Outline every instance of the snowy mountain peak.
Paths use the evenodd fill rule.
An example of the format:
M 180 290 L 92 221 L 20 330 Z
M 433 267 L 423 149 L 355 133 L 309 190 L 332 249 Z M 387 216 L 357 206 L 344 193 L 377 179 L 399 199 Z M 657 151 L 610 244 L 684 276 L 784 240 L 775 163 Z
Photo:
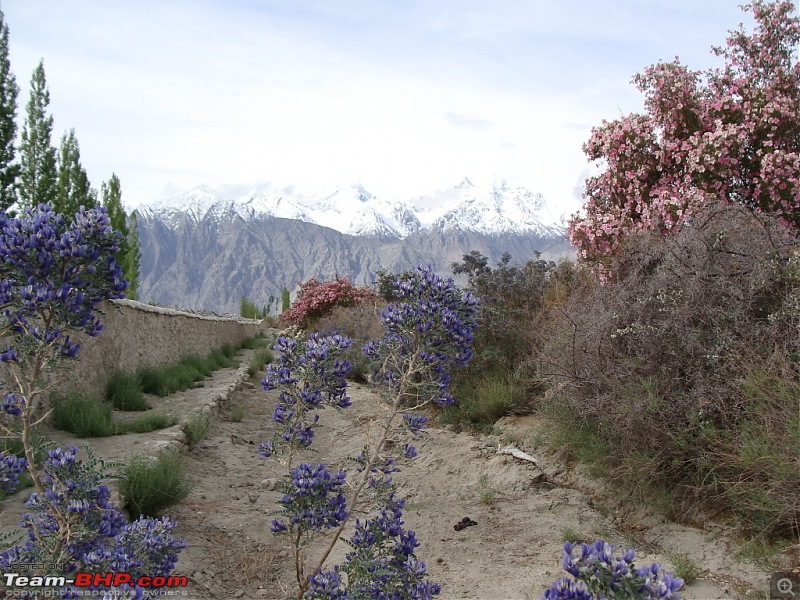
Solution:
M 177 224 L 181 214 L 187 214 L 198 221 L 209 218 L 220 219 L 237 214 L 245 220 L 264 216 L 291 219 L 322 225 L 350 235 L 400 239 L 423 229 L 472 231 L 489 235 L 533 233 L 546 236 L 563 234 L 561 225 L 552 221 L 542 196 L 521 187 L 512 188 L 505 179 L 497 179 L 488 186 L 476 185 L 465 177 L 457 186 L 417 198 L 414 202 L 397 199 L 390 200 L 371 194 L 361 183 L 319 194 L 303 195 L 290 188 L 278 191 L 268 188 L 255 188 L 243 196 L 234 199 L 202 184 L 178 196 L 159 200 L 140 210 L 141 215 L 157 217 L 170 226 Z
M 362 202 L 367 202 L 374 197 L 371 194 L 365 189 L 363 185 L 359 184 L 356 184 L 351 187 L 356 192 L 358 199 Z
M 460 190 L 467 190 L 467 189 L 475 187 L 473 183 L 466 177 L 464 177 L 464 179 L 458 184 L 455 187 Z

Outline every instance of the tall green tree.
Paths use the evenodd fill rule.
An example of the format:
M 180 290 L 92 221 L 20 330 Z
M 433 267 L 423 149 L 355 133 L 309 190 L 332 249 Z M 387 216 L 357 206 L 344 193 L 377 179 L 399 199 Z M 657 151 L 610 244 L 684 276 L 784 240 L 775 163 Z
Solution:
M 81 164 L 79 147 L 74 129 L 72 129 L 63 135 L 59 150 L 58 173 L 55 198 L 53 202 L 54 210 L 70 219 L 78 210 L 80 206 L 91 208 L 97 203 L 97 193 L 91 186 L 86 172 Z
M 31 207 L 43 203 L 51 203 L 55 200 L 57 182 L 56 151 L 51 142 L 53 119 L 47 112 L 50 100 L 46 82 L 43 61 L 40 61 L 32 75 L 29 101 L 26 108 L 26 119 L 22 127 L 20 147 L 19 146 L 21 167 L 19 191 L 19 202 L 24 207 Z
M 8 55 L 8 42 L 9 34 L 2 10 L 0 10 L 0 210 L 5 210 L 17 200 L 16 191 L 17 181 L 20 171 L 20 166 L 15 163 L 15 145 L 17 130 L 16 118 L 17 114 L 17 102 L 19 90 L 15 77 L 10 70 L 10 63 Z
M 291 305 L 290 298 L 290 293 L 288 289 L 284 287 L 281 294 L 281 312 L 285 312 L 289 309 Z
M 127 215 L 123 206 L 121 196 L 121 184 L 117 175 L 113 173 L 109 181 L 101 184 L 101 203 L 106 209 L 113 229 L 120 232 L 123 238 L 117 257 L 117 263 L 122 267 L 123 273 L 129 284 L 125 296 L 130 299 L 138 299 L 138 289 L 141 253 L 138 235 L 138 230 L 135 211 Z
M 126 292 L 127 299 L 138 300 L 138 286 L 140 278 L 140 263 L 141 259 L 140 244 L 138 236 L 138 224 L 136 211 L 132 211 L 128 216 L 128 233 L 126 237 L 126 251 L 123 257 L 122 266 L 124 275 L 130 284 Z

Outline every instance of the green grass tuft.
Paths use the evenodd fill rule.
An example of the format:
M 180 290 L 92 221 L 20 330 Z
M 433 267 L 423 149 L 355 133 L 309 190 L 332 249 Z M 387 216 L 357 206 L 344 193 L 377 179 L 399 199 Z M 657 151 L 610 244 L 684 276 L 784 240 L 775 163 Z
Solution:
M 464 379 L 454 389 L 453 393 L 457 403 L 445 409 L 442 415 L 443 422 L 490 432 L 494 423 L 502 417 L 522 410 L 526 403 L 526 389 L 509 371 L 483 371 L 479 378 Z
M 674 573 L 682 579 L 686 585 L 690 585 L 697 580 L 701 573 L 701 569 L 688 555 L 680 553 L 667 552 L 666 555 L 673 567 Z
M 212 360 L 218 369 L 225 368 L 233 368 L 239 365 L 238 363 L 225 353 L 224 349 L 216 349 L 209 354 L 209 359 Z
M 205 414 L 195 414 L 183 427 L 184 432 L 190 445 L 193 445 L 205 438 L 208 433 L 210 426 L 210 419 Z
M 246 413 L 244 406 L 240 402 L 236 402 L 230 406 L 228 416 L 228 420 L 232 422 L 242 422 Z
M 115 371 L 108 383 L 106 397 L 116 409 L 126 411 L 144 411 L 150 409 L 150 405 L 146 401 L 137 375 L 122 371 Z
M 153 413 L 155 414 L 144 415 L 132 422 L 127 424 L 117 426 L 117 434 L 132 433 L 146 433 L 157 430 L 166 428 L 177 424 L 178 420 L 176 416 L 160 413 Z
M 181 456 L 175 452 L 167 452 L 159 455 L 157 459 L 137 456 L 126 466 L 121 484 L 121 492 L 126 502 L 126 508 L 134 519 L 142 515 L 148 517 L 157 516 L 163 509 L 179 502 L 188 494 L 190 487 L 185 477 Z
M 248 368 L 248 373 L 249 377 L 253 378 L 260 374 L 266 364 L 270 363 L 274 358 L 272 351 L 266 348 L 263 348 L 256 351 L 250 361 Z
M 74 433 L 78 438 L 91 437 L 106 437 L 115 434 L 115 429 L 112 419 L 113 408 L 111 404 L 102 401 L 97 398 L 78 391 L 71 391 L 54 401 L 54 409 L 52 415 L 54 426 L 58 429 Z
M 147 366 L 137 369 L 137 378 L 144 393 L 152 394 L 162 397 L 166 396 L 170 393 L 168 384 L 164 369 L 151 366 Z
M 263 337 L 248 337 L 243 339 L 240 343 L 240 349 L 252 349 L 263 348 L 267 347 L 268 343 L 267 338 Z
M 210 376 L 215 371 L 215 363 L 207 357 L 202 357 L 195 355 L 187 355 L 181 359 L 180 364 L 185 365 L 187 368 L 192 369 L 204 377 Z

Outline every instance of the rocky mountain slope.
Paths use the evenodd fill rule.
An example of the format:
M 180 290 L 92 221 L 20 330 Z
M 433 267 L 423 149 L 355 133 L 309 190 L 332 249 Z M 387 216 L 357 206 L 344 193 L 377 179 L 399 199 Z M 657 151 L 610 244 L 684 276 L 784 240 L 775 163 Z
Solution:
M 450 274 L 450 265 L 474 249 L 497 261 L 506 250 L 519 262 L 525 262 L 540 252 L 548 259 L 571 254 L 560 223 L 555 221 L 542 198 L 522 188 L 512 188 L 504 181 L 495 182 L 490 189 L 480 189 L 466 179 L 455 188 L 410 202 L 384 200 L 372 195 L 360 185 L 309 198 L 260 190 L 237 198 L 223 198 L 211 188 L 199 187 L 176 198 L 164 200 L 138 211 L 139 236 L 142 247 L 140 299 L 168 305 L 177 304 L 189 308 L 238 313 L 240 298 L 245 295 L 259 306 L 269 304 L 270 297 L 278 299 L 284 286 L 292 292 L 304 281 L 312 277 L 328 279 L 343 275 L 360 284 L 372 283 L 381 268 L 396 273 L 421 264 L 432 264 L 441 272 Z

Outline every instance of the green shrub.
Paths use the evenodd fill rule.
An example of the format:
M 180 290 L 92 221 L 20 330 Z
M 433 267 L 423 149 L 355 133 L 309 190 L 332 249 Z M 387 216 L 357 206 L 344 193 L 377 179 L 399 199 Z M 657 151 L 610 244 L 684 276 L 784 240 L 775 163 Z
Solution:
M 136 455 L 124 470 L 124 478 L 121 483 L 120 489 L 126 503 L 126 508 L 133 519 L 141 515 L 148 517 L 157 516 L 163 509 L 180 501 L 188 494 L 190 487 L 185 477 L 181 456 L 175 452 L 164 452 L 155 459 Z
M 267 346 L 269 342 L 267 340 L 262 334 L 261 336 L 249 337 L 243 339 L 240 343 L 240 349 L 252 349 L 263 348 Z
M 215 371 L 215 364 L 209 357 L 202 357 L 192 354 L 184 356 L 179 363 L 193 370 L 200 374 L 201 378 L 210 376 Z
M 204 375 L 193 367 L 182 363 L 167 365 L 164 370 L 166 377 L 168 389 L 168 394 L 188 389 L 192 387 L 196 381 L 204 379 Z
M 209 355 L 209 359 L 215 363 L 216 369 L 229 368 L 235 368 L 239 364 L 225 353 L 224 348 L 213 350 Z
M 194 414 L 189 421 L 183 426 L 183 430 L 187 438 L 188 444 L 193 445 L 205 438 L 210 428 L 210 420 L 208 416 L 204 414 Z
M 206 357 L 191 355 L 184 356 L 179 362 L 157 367 L 151 366 L 140 367 L 136 374 L 140 389 L 144 392 L 164 397 L 173 393 L 191 388 L 198 382 L 209 376 L 215 371 L 222 368 L 233 368 L 238 366 L 238 361 L 232 358 L 238 352 L 233 346 L 226 344 L 222 347 L 214 350 Z
M 150 409 L 150 405 L 146 401 L 137 375 L 122 371 L 116 371 L 112 375 L 107 387 L 107 392 L 106 397 L 116 409 L 126 411 L 144 411 Z
M 504 416 L 530 411 L 527 407 L 527 392 L 524 385 L 508 371 L 484 371 L 471 378 L 461 378 L 452 389 L 456 403 L 444 410 L 442 417 L 444 422 L 489 431 L 497 420 Z
M 117 426 L 117 433 L 146 433 L 157 430 L 166 428 L 175 425 L 178 421 L 177 417 L 160 413 L 154 413 L 152 414 L 144 415 L 132 422 L 127 424 Z
M 78 438 L 91 437 L 105 437 L 113 435 L 115 429 L 112 420 L 113 405 L 87 394 L 73 390 L 54 401 L 54 407 L 52 415 L 54 426 L 58 429 L 74 433 Z
M 245 296 L 241 296 L 240 303 L 240 317 L 258 320 L 264 319 L 269 311 L 267 305 L 260 309 L 256 306 L 255 302 Z
M 232 422 L 240 422 L 244 419 L 245 413 L 245 408 L 240 402 L 236 402 L 230 406 L 228 416 L 228 420 Z
M 138 369 L 136 374 L 141 388 L 143 392 L 163 397 L 167 396 L 170 392 L 169 387 L 164 369 L 151 366 L 145 366 Z
M 270 363 L 274 358 L 272 351 L 266 348 L 263 348 L 256 351 L 250 361 L 248 368 L 248 375 L 252 378 L 260 374 L 266 364 Z

